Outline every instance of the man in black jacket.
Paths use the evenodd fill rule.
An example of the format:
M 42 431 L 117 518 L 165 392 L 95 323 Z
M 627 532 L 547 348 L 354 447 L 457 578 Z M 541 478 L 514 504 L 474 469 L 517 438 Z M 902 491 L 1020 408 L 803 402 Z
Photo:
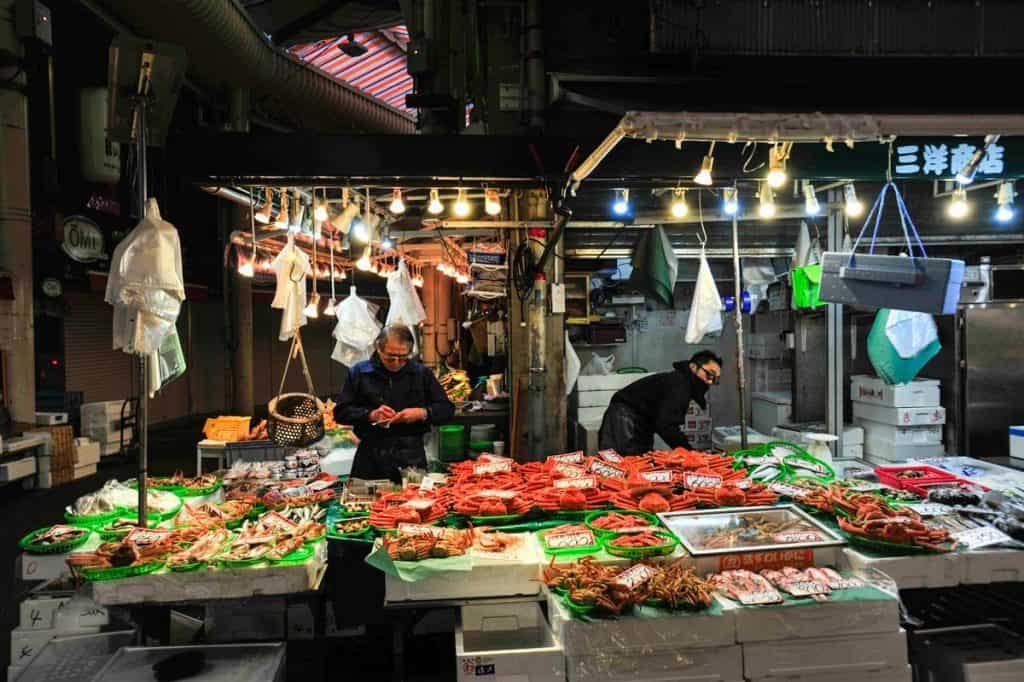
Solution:
M 393 325 L 383 329 L 376 342 L 376 352 L 371 360 L 361 362 L 351 367 L 335 409 L 336 422 L 352 425 L 360 441 L 351 472 L 352 477 L 367 479 L 389 479 L 400 483 L 402 468 L 410 467 L 427 468 L 422 438 L 432 425 L 445 423 L 453 417 L 455 409 L 429 368 L 410 358 L 415 344 L 411 331 L 403 325 Z
M 624 455 L 640 455 L 652 450 L 655 433 L 661 437 L 670 448 L 690 446 L 682 430 L 691 400 L 706 410 L 705 394 L 710 386 L 718 383 L 721 375 L 722 359 L 709 350 L 695 353 L 688 363 L 680 362 L 673 363 L 673 371 L 655 374 L 641 379 L 615 393 L 604 416 L 599 435 L 600 449 L 612 448 Z

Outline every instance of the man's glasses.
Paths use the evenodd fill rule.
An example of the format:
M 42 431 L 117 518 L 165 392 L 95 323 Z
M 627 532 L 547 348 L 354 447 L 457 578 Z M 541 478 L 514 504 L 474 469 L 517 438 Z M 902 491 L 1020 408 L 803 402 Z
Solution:
M 411 357 L 411 353 L 399 354 L 394 354 L 386 353 L 382 351 L 377 351 L 382 360 L 393 361 L 402 361 L 407 360 Z
M 707 381 L 714 385 L 720 384 L 720 374 L 714 373 L 710 371 L 705 367 L 701 366 L 698 371 L 702 371 L 707 379 Z

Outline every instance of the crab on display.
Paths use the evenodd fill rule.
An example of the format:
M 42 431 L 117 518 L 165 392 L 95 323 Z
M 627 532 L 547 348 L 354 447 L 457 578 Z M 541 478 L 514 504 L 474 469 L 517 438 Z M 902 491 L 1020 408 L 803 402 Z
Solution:
M 624 509 L 644 511 L 650 513 L 659 513 L 673 511 L 680 511 L 695 508 L 699 498 L 690 492 L 684 491 L 676 493 L 674 488 L 669 485 L 656 486 L 648 484 L 635 486 L 626 488 L 616 494 L 612 500 L 614 506 Z
M 560 489 L 552 487 L 541 490 L 534 494 L 535 506 L 546 511 L 582 511 L 599 509 L 605 506 L 611 499 L 611 493 L 595 488 L 570 488 Z
M 774 504 L 779 496 L 762 484 L 752 483 L 744 489 L 732 482 L 727 482 L 717 486 L 697 487 L 693 489 L 693 493 L 701 504 L 709 506 L 722 507 L 760 506 Z
M 840 529 L 848 533 L 897 544 L 914 545 L 937 551 L 950 551 L 956 545 L 948 530 L 927 526 L 917 513 L 905 508 L 896 510 L 883 501 L 878 502 L 861 504 L 857 509 L 855 516 L 849 519 L 839 516 L 837 519 Z
M 532 505 L 530 501 L 522 495 L 507 496 L 485 492 L 479 492 L 473 494 L 457 497 L 453 509 L 456 513 L 468 516 L 501 516 L 523 514 L 529 511 Z

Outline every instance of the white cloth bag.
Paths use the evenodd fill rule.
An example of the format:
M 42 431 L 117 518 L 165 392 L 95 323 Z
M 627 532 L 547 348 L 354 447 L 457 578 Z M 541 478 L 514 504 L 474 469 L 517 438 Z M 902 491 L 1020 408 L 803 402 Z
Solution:
M 295 246 L 293 238 L 290 233 L 287 244 L 272 262 L 276 277 L 275 297 L 270 306 L 282 310 L 279 337 L 281 341 L 291 340 L 297 330 L 308 322 L 303 312 L 306 305 L 306 279 L 312 273 L 308 256 L 300 249 Z
M 706 335 L 719 332 L 723 329 L 722 310 L 723 305 L 706 258 L 702 253 L 693 299 L 690 308 L 685 338 L 686 343 L 691 344 L 699 343 Z

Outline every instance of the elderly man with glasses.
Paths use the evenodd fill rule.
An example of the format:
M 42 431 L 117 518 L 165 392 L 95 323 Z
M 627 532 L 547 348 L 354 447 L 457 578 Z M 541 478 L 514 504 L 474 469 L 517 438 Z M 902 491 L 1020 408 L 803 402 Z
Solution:
M 655 434 L 661 437 L 669 447 L 691 447 L 682 430 L 691 400 L 706 410 L 705 396 L 710 386 L 719 383 L 722 369 L 722 359 L 711 351 L 704 350 L 694 354 L 689 361 L 673 363 L 673 371 L 655 374 L 641 379 L 615 393 L 604 416 L 599 435 L 600 449 L 612 448 L 624 455 L 644 454 L 652 449 Z
M 376 341 L 376 352 L 371 360 L 361 362 L 351 367 L 335 409 L 335 419 L 340 423 L 351 424 L 360 440 L 351 471 L 353 477 L 368 479 L 388 479 L 401 483 L 401 469 L 409 467 L 427 468 L 422 436 L 435 424 L 443 424 L 453 417 L 455 409 L 432 372 L 413 358 L 414 339 L 410 329 L 402 324 L 384 327 Z

